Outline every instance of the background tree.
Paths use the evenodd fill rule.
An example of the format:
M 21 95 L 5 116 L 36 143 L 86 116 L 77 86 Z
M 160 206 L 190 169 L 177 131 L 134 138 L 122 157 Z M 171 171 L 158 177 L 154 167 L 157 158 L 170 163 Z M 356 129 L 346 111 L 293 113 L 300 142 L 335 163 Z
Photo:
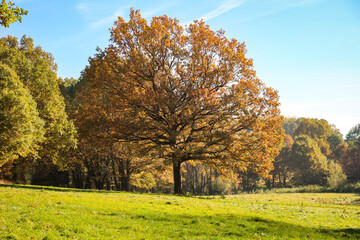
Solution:
M 19 79 L 15 72 L 6 65 L 0 63 L 0 167 L 5 163 L 20 157 L 18 156 L 25 157 L 31 154 L 36 155 L 38 148 L 38 144 L 44 139 L 44 121 L 39 116 L 34 99 L 33 99 L 28 90 Z
M 270 185 L 275 188 L 276 182 L 277 181 L 279 182 L 276 184 L 281 186 L 286 187 L 291 175 L 291 151 L 294 140 L 292 138 L 289 134 L 285 134 L 281 150 L 280 150 L 279 154 L 275 159 L 274 164 L 274 168 L 272 172 L 272 180 Z
M 202 161 L 220 171 L 226 169 L 244 169 L 251 164 L 256 165 L 258 174 L 267 175 L 271 168 L 271 163 L 281 142 L 282 134 L 280 126 L 281 120 L 277 91 L 265 86 L 256 76 L 252 66 L 252 60 L 245 57 L 245 44 L 232 39 L 228 40 L 222 31 L 213 32 L 203 21 L 197 21 L 184 28 L 176 20 L 166 16 L 154 17 L 149 25 L 138 11 L 131 10 L 130 19 L 127 23 L 120 16 L 111 32 L 111 40 L 113 44 L 90 60 L 90 65 L 85 69 L 83 77 L 86 85 L 90 86 L 88 93 L 96 99 L 106 94 L 106 103 L 116 109 L 117 114 L 111 116 L 111 127 L 107 130 L 114 138 L 140 142 L 149 145 L 156 151 L 159 159 L 163 159 L 164 164 L 171 164 L 173 168 L 174 186 L 174 193 L 182 193 L 181 182 L 181 164 L 190 160 Z
M 328 157 L 331 155 L 330 145 L 328 141 L 329 137 L 334 133 L 334 129 L 332 127 L 327 121 L 323 119 L 319 120 L 320 119 L 316 119 L 303 118 L 301 121 L 299 125 L 294 132 L 294 137 L 304 135 L 308 136 L 314 140 L 317 144 L 325 156 Z
M 346 174 L 348 179 L 353 182 L 355 181 L 359 181 L 360 179 L 360 145 L 350 144 L 348 148 L 341 161 L 341 164 Z
M 344 173 L 342 168 L 340 164 L 334 161 L 330 160 L 328 163 L 329 174 L 328 175 L 327 180 L 327 184 L 332 188 L 336 188 L 340 186 L 346 182 L 347 177 Z
M 347 176 L 350 181 L 359 181 L 360 179 L 360 124 L 358 124 L 352 128 L 346 136 L 346 142 L 347 144 L 341 149 L 343 150 L 345 149 L 343 156 L 340 162 Z
M 189 161 L 184 163 L 182 169 L 182 179 L 183 177 L 182 185 L 185 192 L 198 195 L 207 195 L 228 194 L 235 190 L 238 185 L 237 179 L 230 178 L 226 178 L 218 172 L 216 168 L 209 167 L 205 164 L 200 162 Z
M 4 27 L 9 27 L 10 24 L 15 22 L 17 21 L 21 22 L 22 20 L 22 15 L 27 15 L 28 11 L 26 11 L 22 8 L 20 8 L 16 6 L 14 6 L 15 4 L 9 1 L 9 2 L 4 1 L 6 0 L 1 0 L 3 1 L 0 4 L 0 25 Z
M 300 124 L 303 118 L 296 118 L 292 117 L 294 118 L 285 118 L 284 122 L 282 124 L 283 129 L 284 129 L 286 134 L 288 134 L 293 140 L 295 137 L 295 131 Z
M 354 142 L 360 143 L 360 124 L 358 124 L 352 128 L 348 133 L 346 136 L 346 141 L 348 142 L 352 142 L 356 143 Z
M 326 184 L 326 180 L 328 175 L 328 169 L 327 158 L 322 154 L 320 149 L 314 140 L 307 136 L 303 135 L 295 138 L 292 148 L 291 155 L 291 169 L 295 172 L 294 179 L 294 183 L 303 185 L 312 184 L 317 184 L 322 185 Z
M 23 84 L 29 92 L 36 104 L 36 108 L 39 117 L 44 123 L 44 136 L 43 141 L 39 142 L 38 156 L 29 156 L 26 158 L 20 158 L 13 162 L 14 168 L 25 170 L 25 166 L 30 166 L 36 159 L 44 164 L 57 163 L 61 163 L 62 157 L 61 152 L 75 146 L 75 128 L 71 121 L 69 121 L 65 109 L 64 98 L 60 95 L 59 82 L 56 76 L 56 65 L 51 54 L 44 51 L 39 47 L 35 47 L 32 39 L 25 36 L 19 41 L 13 37 L 9 36 L 0 39 L 0 63 L 11 66 Z M 23 166 L 18 168 L 17 166 Z M 25 179 L 23 175 L 22 179 Z

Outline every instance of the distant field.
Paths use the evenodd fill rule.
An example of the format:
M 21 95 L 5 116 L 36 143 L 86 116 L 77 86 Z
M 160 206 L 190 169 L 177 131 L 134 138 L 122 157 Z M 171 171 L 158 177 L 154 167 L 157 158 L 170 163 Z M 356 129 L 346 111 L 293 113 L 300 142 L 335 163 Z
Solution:
M 12 186 L 0 185 L 0 239 L 317 239 L 360 239 L 360 194 L 324 193 L 294 193 L 272 194 L 249 194 L 221 197 L 189 197 L 165 195 L 125 193 L 100 191 L 87 191 L 59 188 L 46 188 L 14 185 Z

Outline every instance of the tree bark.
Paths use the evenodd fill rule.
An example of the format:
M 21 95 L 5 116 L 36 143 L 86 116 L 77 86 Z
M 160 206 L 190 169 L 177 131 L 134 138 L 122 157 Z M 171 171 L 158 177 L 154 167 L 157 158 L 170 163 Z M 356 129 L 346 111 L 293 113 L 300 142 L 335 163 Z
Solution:
M 174 187 L 174 194 L 181 194 L 182 196 L 183 192 L 181 182 L 181 161 L 177 160 L 176 160 L 174 161 L 173 162 L 173 169 Z
M 129 184 L 130 182 L 130 177 L 128 176 L 125 176 L 121 177 L 121 190 L 124 191 L 129 192 L 130 190 Z

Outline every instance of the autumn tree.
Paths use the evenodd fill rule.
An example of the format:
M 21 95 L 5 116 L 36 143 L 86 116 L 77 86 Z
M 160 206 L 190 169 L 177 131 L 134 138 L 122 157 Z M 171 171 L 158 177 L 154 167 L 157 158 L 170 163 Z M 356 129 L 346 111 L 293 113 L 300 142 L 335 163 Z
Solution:
M 112 137 L 108 132 L 112 122 L 112 116 L 116 116 L 118 109 L 107 102 L 108 94 L 100 94 L 103 90 L 99 88 L 94 88 L 84 84 L 83 77 L 78 80 L 72 79 L 66 79 L 62 80 L 61 90 L 67 104 L 67 108 L 78 129 L 78 148 L 69 152 L 69 156 L 66 167 L 71 174 L 72 180 L 75 186 L 80 187 L 94 187 L 98 189 L 108 188 L 111 181 L 113 183 L 111 188 L 115 190 L 129 191 L 133 181 L 137 187 L 143 188 L 147 178 L 152 174 L 148 171 L 147 175 L 142 172 L 149 170 L 149 156 L 142 153 L 142 146 L 137 145 L 136 143 L 122 142 Z M 96 69 L 98 73 L 107 69 L 100 63 Z
M 10 24 L 15 22 L 17 21 L 21 22 L 22 20 L 22 15 L 27 15 L 28 11 L 27 11 L 22 8 L 17 7 L 14 3 L 10 2 L 11 1 L 7 2 L 5 0 L 2 0 L 1 4 L 0 2 L 0 25 L 4 27 L 9 27 Z
M 256 76 L 251 59 L 245 57 L 246 51 L 245 44 L 225 37 L 224 30 L 213 31 L 202 21 L 195 21 L 184 28 L 177 20 L 166 16 L 154 17 L 149 25 L 138 11 L 131 10 L 128 23 L 119 17 L 111 31 L 111 45 L 90 59 L 89 66 L 85 69 L 83 77 L 86 85 L 90 86 L 87 92 L 94 100 L 106 95 L 102 103 L 98 102 L 94 109 L 103 104 L 117 110 L 106 118 L 108 125 L 107 133 L 120 141 L 138 142 L 146 145 L 157 153 L 157 158 L 162 159 L 164 164 L 171 164 L 173 168 L 174 193 L 178 194 L 182 193 L 181 180 L 181 165 L 190 160 L 203 162 L 221 171 L 242 169 L 255 164 L 258 173 L 265 176 L 270 171 L 273 159 L 276 155 L 282 138 L 281 121 L 277 91 L 265 86 Z M 97 111 L 97 115 L 102 114 L 106 115 L 106 111 Z

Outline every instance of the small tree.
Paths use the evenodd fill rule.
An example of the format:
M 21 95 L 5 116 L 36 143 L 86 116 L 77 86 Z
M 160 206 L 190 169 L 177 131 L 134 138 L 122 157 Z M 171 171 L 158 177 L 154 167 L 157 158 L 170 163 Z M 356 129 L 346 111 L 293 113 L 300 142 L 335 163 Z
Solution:
M 340 164 L 333 161 L 329 161 L 329 167 L 328 165 L 329 170 L 329 174 L 327 178 L 327 182 L 328 184 L 331 188 L 335 188 L 339 186 L 345 182 L 347 178 L 345 174 L 343 172 L 342 168 Z

